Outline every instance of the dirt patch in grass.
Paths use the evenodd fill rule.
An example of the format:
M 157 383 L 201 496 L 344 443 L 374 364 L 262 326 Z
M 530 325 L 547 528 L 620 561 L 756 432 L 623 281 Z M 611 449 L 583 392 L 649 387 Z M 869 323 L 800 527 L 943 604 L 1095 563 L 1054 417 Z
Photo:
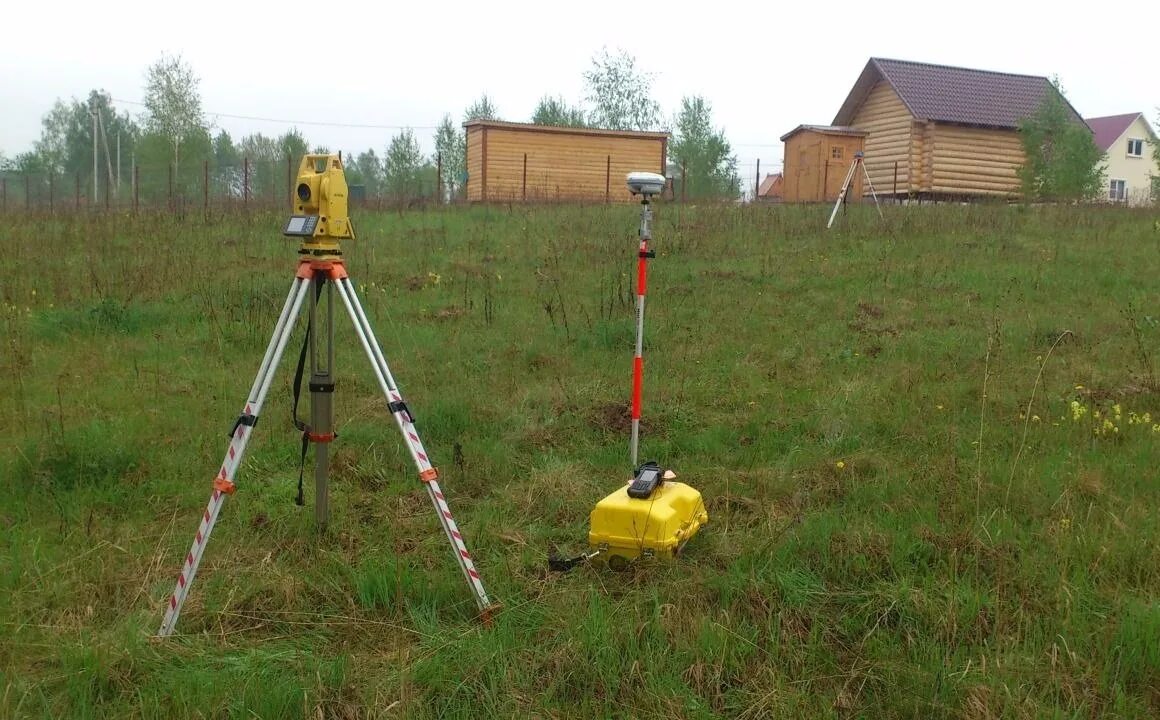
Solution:
M 878 319 L 882 318 L 884 315 L 884 310 L 880 307 L 864 301 L 858 301 L 857 306 L 858 314 L 862 316 Z
M 617 434 L 628 434 L 631 430 L 632 423 L 631 410 L 631 403 L 624 401 L 600 403 L 590 410 L 588 416 L 589 423 L 592 427 Z M 664 423 L 658 420 L 641 417 L 640 422 L 640 432 L 645 435 L 655 433 Z

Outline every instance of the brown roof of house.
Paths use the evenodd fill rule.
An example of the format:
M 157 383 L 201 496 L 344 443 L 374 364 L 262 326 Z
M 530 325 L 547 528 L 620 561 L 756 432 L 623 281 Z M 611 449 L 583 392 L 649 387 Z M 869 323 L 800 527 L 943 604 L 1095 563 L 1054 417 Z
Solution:
M 871 58 L 834 119 L 834 124 L 849 124 L 867 95 L 880 80 L 889 83 L 913 116 L 921 120 L 997 128 L 1017 128 L 1019 120 L 1035 113 L 1052 85 L 1046 77 L 998 72 L 881 58 Z M 1082 118 L 1064 98 L 1076 121 L 1082 122 Z
M 834 125 L 816 125 L 802 124 L 780 137 L 780 141 L 784 141 L 796 134 L 807 131 L 830 135 L 866 136 L 868 132 L 854 127 Z
M 782 173 L 775 173 L 773 174 L 767 174 L 765 178 L 760 183 L 757 194 L 760 197 L 771 197 L 780 196 L 776 191 L 782 180 Z
M 1101 152 L 1106 152 L 1116 140 L 1120 138 L 1128 128 L 1142 113 L 1136 112 L 1127 114 L 1086 119 L 1085 121 L 1094 133 L 1094 141 Z

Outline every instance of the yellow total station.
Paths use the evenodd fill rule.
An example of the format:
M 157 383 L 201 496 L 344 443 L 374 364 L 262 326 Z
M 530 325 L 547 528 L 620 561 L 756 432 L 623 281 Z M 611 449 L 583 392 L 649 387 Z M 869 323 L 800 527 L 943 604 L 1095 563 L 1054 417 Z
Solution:
M 299 253 L 318 258 L 341 256 L 339 241 L 345 239 L 355 239 L 353 226 L 348 215 L 348 189 L 341 160 L 338 155 L 307 154 L 303 156 L 296 180 L 294 191 L 294 213 L 287 222 L 283 234 L 303 238 Z

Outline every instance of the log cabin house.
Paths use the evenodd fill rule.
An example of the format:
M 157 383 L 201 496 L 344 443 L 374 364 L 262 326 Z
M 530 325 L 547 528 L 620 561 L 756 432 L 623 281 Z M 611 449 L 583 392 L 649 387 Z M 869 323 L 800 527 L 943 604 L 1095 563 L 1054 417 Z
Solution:
M 465 193 L 467 201 L 553 201 L 636 202 L 625 184 L 627 174 L 636 170 L 665 174 L 669 133 L 561 127 L 486 120 L 473 120 L 465 123 L 467 179 Z
M 879 197 L 1014 197 L 1020 193 L 1019 169 L 1026 161 L 1018 133 L 1019 121 L 1036 113 L 1047 92 L 1057 92 L 1047 78 L 871 57 L 831 124 L 865 130 L 865 165 Z M 1065 104 L 1078 123 L 1084 120 L 1065 99 Z

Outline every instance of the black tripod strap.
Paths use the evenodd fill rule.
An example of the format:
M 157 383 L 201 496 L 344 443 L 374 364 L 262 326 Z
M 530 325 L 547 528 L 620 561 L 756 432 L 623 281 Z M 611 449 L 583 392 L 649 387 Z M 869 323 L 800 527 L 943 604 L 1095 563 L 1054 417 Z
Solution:
M 308 317 L 307 327 L 305 333 L 293 380 L 292 401 L 292 421 L 295 427 L 302 433 L 301 440 L 300 469 L 297 488 L 296 504 L 300 506 L 304 505 L 304 496 L 303 487 L 305 459 L 309 448 L 311 428 L 308 424 L 298 418 L 298 408 L 306 359 L 309 350 L 312 327 L 313 312 Z M 315 302 L 320 297 L 324 280 L 316 286 Z

